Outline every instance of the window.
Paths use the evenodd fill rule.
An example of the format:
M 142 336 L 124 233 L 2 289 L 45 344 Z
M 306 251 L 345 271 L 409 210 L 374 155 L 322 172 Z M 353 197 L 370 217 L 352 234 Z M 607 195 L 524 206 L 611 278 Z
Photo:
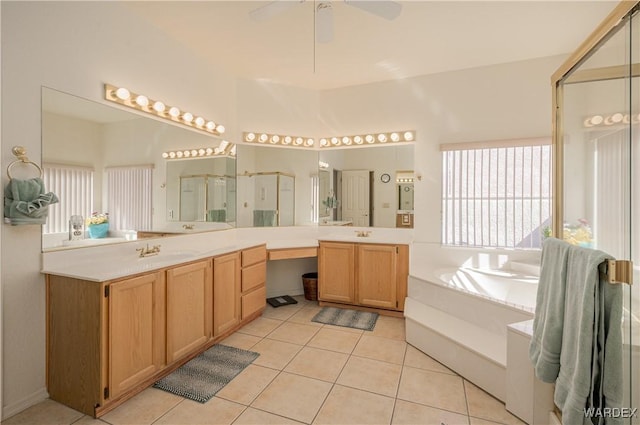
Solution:
M 442 243 L 446 245 L 480 247 L 537 248 L 541 246 L 542 234 L 546 227 L 550 225 L 551 211 L 551 148 L 549 139 L 526 139 L 521 140 L 441 145 L 442 159 Z
M 43 168 L 43 180 L 46 188 L 58 196 L 59 202 L 49 206 L 47 223 L 43 226 L 43 233 L 47 234 L 54 233 L 68 233 L 68 221 L 72 215 L 90 216 L 93 210 L 93 188 L 94 170 L 89 167 L 44 163 Z
M 152 226 L 152 181 L 153 165 L 144 165 L 142 166 L 118 167 L 111 167 L 106 169 L 107 185 L 107 205 L 111 230 L 151 230 Z

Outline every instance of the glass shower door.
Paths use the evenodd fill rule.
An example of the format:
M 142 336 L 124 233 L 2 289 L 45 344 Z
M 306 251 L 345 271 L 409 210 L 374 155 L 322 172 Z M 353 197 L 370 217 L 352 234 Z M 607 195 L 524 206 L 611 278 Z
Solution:
M 640 186 L 638 182 L 640 130 L 640 79 L 637 67 L 640 51 L 640 23 L 637 16 L 627 16 L 559 82 L 556 94 L 559 108 L 556 129 L 562 148 L 557 154 L 561 165 L 560 173 L 562 206 L 559 215 L 563 222 L 556 224 L 556 233 L 561 232 L 562 238 L 571 243 L 604 251 L 620 260 L 631 260 L 639 266 L 640 233 L 636 230 L 640 222 Z M 624 301 L 623 316 L 621 325 L 623 333 L 623 382 L 619 383 L 624 395 L 624 406 L 631 409 L 640 407 L 640 379 L 637 368 L 640 363 L 638 310 L 640 306 L 639 288 L 623 283 Z M 636 416 L 625 418 L 625 423 L 640 424 L 640 417 Z M 637 266 L 632 274 L 638 279 Z

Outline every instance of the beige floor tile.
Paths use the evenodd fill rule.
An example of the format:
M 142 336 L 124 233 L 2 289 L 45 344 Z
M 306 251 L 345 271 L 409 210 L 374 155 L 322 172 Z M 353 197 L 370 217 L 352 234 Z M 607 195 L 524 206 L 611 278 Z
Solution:
M 318 332 L 319 328 L 317 327 L 296 323 L 286 322 L 267 335 L 267 338 L 302 345 L 304 345 Z
M 403 364 L 407 344 L 406 342 L 387 338 L 373 336 L 365 333 L 360 339 L 352 354 L 355 355 L 401 365 Z
M 240 329 L 239 328 L 238 332 L 246 334 L 253 335 L 259 337 L 263 337 L 270 333 L 283 323 L 283 321 L 263 317 L 259 317 L 254 320 Z
M 392 424 L 397 425 L 435 424 L 458 425 L 469 425 L 469 419 L 467 416 L 451 412 L 401 400 L 397 400 L 394 411 Z
M 102 419 L 107 422 L 114 425 L 138 425 L 151 424 L 178 404 L 184 401 L 185 398 L 151 387 L 141 392 L 112 411 L 104 415 Z
M 249 405 L 272 381 L 279 372 L 276 370 L 251 364 L 246 368 L 230 382 L 217 393 L 215 396 L 245 405 Z
M 331 329 L 324 327 L 318 331 L 318 333 L 311 339 L 307 345 L 312 347 L 330 350 L 348 354 L 352 352 L 362 335 L 357 333 L 347 332 L 341 330 Z
M 520 425 L 524 423 L 506 410 L 504 404 L 470 382 L 465 380 L 464 384 L 470 416 L 500 423 L 512 425 Z
M 324 324 L 322 328 L 337 330 L 354 333 L 357 334 L 361 335 L 366 334 L 371 334 L 371 331 L 366 331 L 359 329 L 343 326 Z
M 375 327 L 372 332 L 372 335 L 405 341 L 406 340 L 405 325 L 405 318 L 385 316 L 380 315 L 377 320 Z
M 249 407 L 246 409 L 234 423 L 234 425 L 269 425 L 292 424 L 302 424 L 300 422 L 280 416 Z
M 399 382 L 402 370 L 402 366 L 361 357 L 351 356 L 344 368 L 337 381 L 338 384 L 367 391 L 369 391 L 386 396 L 395 397 L 397 392 Z
M 52 425 L 67 425 L 83 417 L 83 413 L 77 411 L 54 401 L 47 399 L 3 421 L 2 424 L 8 424 L 13 425 L 20 424 L 29 425 L 33 424 Z
M 241 405 L 225 400 L 214 397 L 206 403 L 201 403 L 190 400 L 185 400 L 167 413 L 153 425 L 162 425 L 191 424 L 207 425 L 230 424 L 242 413 L 245 407 Z
M 489 421 L 473 417 L 469 417 L 470 421 L 470 425 L 504 425 L 502 424 L 497 422 Z
M 268 339 L 264 339 L 252 347 L 252 351 L 260 353 L 260 356 L 252 363 L 255 365 L 281 370 L 294 358 L 297 353 L 301 350 L 302 346 L 285 342 Z
M 267 305 L 263 313 L 262 317 L 280 320 L 286 320 L 299 311 L 303 307 L 299 304 L 291 304 L 275 308 L 269 305 Z
M 108 425 L 108 423 L 103 421 L 100 419 L 94 419 L 93 417 L 89 416 L 85 416 L 83 417 L 77 421 L 72 423 L 72 425 Z
M 252 347 L 257 343 L 263 339 L 256 336 L 245 334 L 239 332 L 235 332 L 220 342 L 220 344 L 242 349 L 248 350 Z
M 288 323 L 289 322 L 299 323 L 319 327 L 325 326 L 321 323 L 311 321 L 311 319 L 322 309 L 316 305 L 309 305 L 301 309 L 288 319 Z
M 304 347 L 286 367 L 284 371 L 330 382 L 335 382 L 348 359 L 348 354 L 309 347 Z
M 313 423 L 316 424 L 390 424 L 394 406 L 394 399 L 369 392 L 337 385 L 334 386 L 319 412 Z
M 467 409 L 463 381 L 461 377 L 404 366 L 398 393 L 398 398 L 403 400 L 422 404 L 467 415 Z
M 416 368 L 455 375 L 457 374 L 432 358 L 416 348 L 408 344 L 405 358 L 404 365 Z
M 313 420 L 325 399 L 331 388 L 332 384 L 314 379 L 282 372 L 258 397 L 252 404 L 253 407 L 302 422 L 309 423 Z

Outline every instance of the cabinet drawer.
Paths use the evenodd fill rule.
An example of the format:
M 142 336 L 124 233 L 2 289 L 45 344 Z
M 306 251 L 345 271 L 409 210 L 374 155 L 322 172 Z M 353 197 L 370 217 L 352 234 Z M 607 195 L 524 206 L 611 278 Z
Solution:
M 261 287 L 247 294 L 242 296 L 242 318 L 243 320 L 248 317 L 252 314 L 263 309 L 266 305 L 266 287 Z
M 257 247 L 253 248 L 246 249 L 242 251 L 242 267 L 250 266 L 250 265 L 261 262 L 266 261 L 267 254 L 265 244 Z
M 265 283 L 266 279 L 266 262 L 260 262 L 262 263 L 255 264 L 242 270 L 242 278 L 241 291 L 245 292 Z

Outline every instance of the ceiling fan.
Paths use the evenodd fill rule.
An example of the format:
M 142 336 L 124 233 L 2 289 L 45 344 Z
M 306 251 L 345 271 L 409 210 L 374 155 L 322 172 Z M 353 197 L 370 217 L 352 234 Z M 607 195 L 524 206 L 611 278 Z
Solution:
M 331 0 L 322 0 L 318 1 L 314 0 L 315 35 L 317 43 L 327 43 L 333 40 L 333 6 Z M 393 20 L 399 16 L 402 8 L 401 4 L 397 2 L 389 0 L 342 0 L 346 4 L 387 20 Z M 250 17 L 257 21 L 263 21 L 280 14 L 298 4 L 303 3 L 308 0 L 276 0 L 268 3 L 260 7 L 249 12 Z

